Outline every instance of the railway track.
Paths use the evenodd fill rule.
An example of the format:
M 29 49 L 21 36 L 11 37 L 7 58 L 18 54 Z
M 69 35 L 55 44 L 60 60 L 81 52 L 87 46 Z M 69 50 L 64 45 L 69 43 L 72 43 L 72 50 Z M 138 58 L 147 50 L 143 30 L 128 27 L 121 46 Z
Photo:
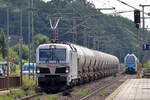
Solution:
M 130 78 L 133 76 L 126 75 L 122 75 L 124 74 L 120 75 L 120 77 L 117 77 L 112 80 L 108 79 L 107 81 L 107 78 L 103 80 L 97 81 L 96 85 L 95 86 L 94 84 L 90 86 L 94 88 L 91 90 L 91 92 L 84 96 L 78 97 L 72 95 L 72 93 L 75 91 L 71 91 L 66 93 L 66 90 L 65 93 L 66 96 L 64 96 L 64 91 L 56 93 L 60 96 L 56 99 L 59 100 L 88 100 L 86 99 L 90 100 L 90 98 L 94 97 L 98 92 L 112 86 L 112 85 L 121 80 L 124 78 L 124 79 L 128 79 L 130 76 Z M 22 97 L 24 98 L 16 99 L 17 100 L 33 100 L 37 97 L 39 96 L 42 97 L 46 97 L 52 95 L 50 92 L 50 94 L 46 94 L 38 93 L 38 94 L 30 96 Z M 88 84 L 84 84 L 86 85 L 83 85 L 83 88 L 88 87 Z M 80 86 L 76 86 L 75 88 L 80 88 Z M 90 82 L 89 84 L 91 84 Z
M 85 96 L 81 97 L 80 100 L 90 100 L 91 97 L 95 96 L 98 92 L 103 90 L 107 88 L 112 86 L 113 85 L 117 83 L 115 82 L 119 82 L 120 79 L 121 81 L 122 77 L 120 77 L 112 81 L 108 81 L 107 84 L 106 84 L 103 86 L 101 86 L 93 90 L 91 91 L 93 92 L 91 92 Z M 132 77 L 127 75 L 123 78 L 127 79 L 128 77 Z

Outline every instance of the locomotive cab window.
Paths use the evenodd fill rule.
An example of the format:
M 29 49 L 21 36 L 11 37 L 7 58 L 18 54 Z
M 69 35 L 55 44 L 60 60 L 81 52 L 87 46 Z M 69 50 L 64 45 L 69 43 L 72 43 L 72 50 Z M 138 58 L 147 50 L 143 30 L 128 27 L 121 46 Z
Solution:
M 51 48 L 49 49 L 40 49 L 39 52 L 39 61 L 58 61 L 56 62 L 62 61 L 66 61 L 66 49 L 62 48 L 54 48 L 56 49 Z
M 134 56 L 128 56 L 126 62 L 127 64 L 131 64 L 135 63 L 135 59 Z

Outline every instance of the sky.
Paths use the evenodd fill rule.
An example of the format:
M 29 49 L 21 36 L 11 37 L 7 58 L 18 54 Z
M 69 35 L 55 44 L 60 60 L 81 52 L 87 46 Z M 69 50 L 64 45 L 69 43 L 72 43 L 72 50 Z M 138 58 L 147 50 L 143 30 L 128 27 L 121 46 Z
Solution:
M 134 9 L 125 5 L 121 3 L 117 0 L 87 0 L 90 2 L 94 3 L 97 9 L 98 8 L 108 8 L 115 7 L 115 10 L 107 11 L 102 11 L 103 13 L 108 14 L 116 12 L 125 11 L 133 11 Z M 150 2 L 149 0 L 119 0 L 122 1 L 138 9 L 142 10 L 142 7 L 139 7 L 140 4 L 145 5 L 150 5 Z M 133 21 L 134 19 L 132 18 L 134 18 L 133 14 L 134 16 L 133 12 L 126 12 L 128 13 L 117 14 L 120 15 L 129 19 Z M 146 19 L 145 22 L 145 27 L 150 28 L 150 19 Z M 150 13 L 150 6 L 149 7 L 145 7 L 145 11 L 146 13 Z M 48 0 L 43 0 L 46 1 L 50 1 Z M 141 14 L 142 16 L 142 13 Z

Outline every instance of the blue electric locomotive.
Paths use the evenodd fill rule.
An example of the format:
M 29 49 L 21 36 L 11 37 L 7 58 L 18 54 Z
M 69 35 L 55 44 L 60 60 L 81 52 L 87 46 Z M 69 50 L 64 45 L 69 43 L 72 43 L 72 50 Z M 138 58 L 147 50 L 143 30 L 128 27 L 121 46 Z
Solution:
M 131 74 L 133 74 L 137 72 L 137 65 L 138 61 L 137 57 L 133 54 L 127 54 L 125 57 L 124 61 L 125 65 L 125 72 Z

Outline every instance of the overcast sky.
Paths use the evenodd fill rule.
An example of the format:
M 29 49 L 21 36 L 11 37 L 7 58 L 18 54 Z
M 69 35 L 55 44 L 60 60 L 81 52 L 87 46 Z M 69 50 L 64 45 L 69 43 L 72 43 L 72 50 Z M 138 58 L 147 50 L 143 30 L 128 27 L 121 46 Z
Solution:
M 116 0 L 87 0 L 94 3 L 97 9 L 98 8 L 106 8 L 115 7 L 116 11 L 116 12 L 123 11 L 127 11 L 134 10 L 134 9 L 123 4 Z M 139 7 L 140 4 L 144 5 L 148 5 L 149 4 L 150 6 L 150 0 L 119 0 L 122 1 L 138 9 L 142 9 L 143 8 Z M 130 12 L 126 13 L 118 14 L 122 16 L 130 19 L 133 20 L 133 12 Z M 146 21 L 146 25 L 144 26 L 149 27 L 150 27 L 150 19 L 146 19 L 148 20 L 144 20 Z M 146 13 L 150 12 L 150 7 L 145 7 L 145 12 L 148 12 Z M 101 11 L 104 13 L 111 13 L 115 12 L 114 10 L 112 11 Z M 43 0 L 46 1 L 50 1 L 48 0 Z

